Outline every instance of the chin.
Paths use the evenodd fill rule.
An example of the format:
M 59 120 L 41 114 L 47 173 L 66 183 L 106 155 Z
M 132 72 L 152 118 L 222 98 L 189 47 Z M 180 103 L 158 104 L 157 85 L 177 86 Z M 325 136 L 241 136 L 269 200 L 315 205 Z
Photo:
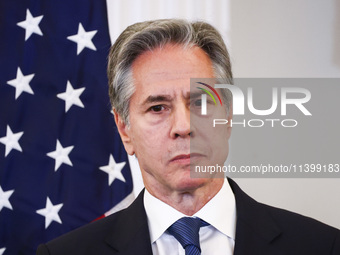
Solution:
M 203 186 L 209 182 L 210 180 L 206 178 L 193 178 L 189 176 L 185 178 L 181 178 L 181 180 L 179 180 L 179 182 L 176 188 L 178 191 L 182 191 L 182 192 L 195 190 Z

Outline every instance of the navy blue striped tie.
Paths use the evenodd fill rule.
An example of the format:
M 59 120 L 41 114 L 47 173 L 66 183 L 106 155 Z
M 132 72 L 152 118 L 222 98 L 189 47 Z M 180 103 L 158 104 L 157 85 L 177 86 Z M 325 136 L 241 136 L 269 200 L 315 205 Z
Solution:
M 205 226 L 210 225 L 198 218 L 184 217 L 177 221 L 172 225 L 168 228 L 168 232 L 176 238 L 185 250 L 185 254 L 188 255 L 200 255 L 201 251 L 199 239 L 199 230 L 201 226 Z

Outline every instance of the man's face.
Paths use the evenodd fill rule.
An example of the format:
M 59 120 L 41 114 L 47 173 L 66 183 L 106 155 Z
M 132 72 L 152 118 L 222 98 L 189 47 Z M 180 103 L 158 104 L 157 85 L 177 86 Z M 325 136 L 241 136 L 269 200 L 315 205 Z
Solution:
M 131 155 L 135 154 L 138 159 L 142 173 L 145 186 L 154 195 L 160 194 L 167 195 L 172 192 L 184 192 L 196 189 L 205 185 L 212 185 L 214 179 L 190 178 L 190 163 L 206 165 L 210 162 L 212 165 L 223 164 L 228 154 L 228 140 L 231 130 L 225 126 L 212 130 L 212 123 L 207 121 L 190 125 L 190 108 L 199 106 L 190 100 L 190 78 L 200 77 L 213 78 L 214 74 L 211 61 L 204 51 L 197 47 L 186 49 L 173 45 L 166 45 L 165 47 L 144 53 L 137 58 L 132 65 L 132 69 L 135 87 L 135 91 L 131 99 L 129 107 L 129 113 L 130 126 L 126 126 L 122 121 L 120 116 L 116 116 L 117 125 L 127 152 Z M 195 141 L 197 145 L 196 151 L 190 151 L 190 141 Z M 219 114 L 226 118 L 226 111 L 224 107 L 220 107 Z

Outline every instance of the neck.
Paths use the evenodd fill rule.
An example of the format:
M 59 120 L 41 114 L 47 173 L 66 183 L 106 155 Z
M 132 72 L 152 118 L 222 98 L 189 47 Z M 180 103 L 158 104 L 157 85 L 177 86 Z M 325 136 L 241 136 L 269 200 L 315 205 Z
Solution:
M 211 179 L 207 179 L 202 184 L 197 186 L 193 188 L 189 188 L 184 190 L 170 190 L 162 189 L 156 186 L 150 185 L 145 184 L 145 188 L 147 189 L 149 193 L 177 210 L 182 213 L 188 216 L 192 216 L 197 212 L 216 195 L 221 188 L 223 184 L 224 180 L 223 178 L 213 178 Z

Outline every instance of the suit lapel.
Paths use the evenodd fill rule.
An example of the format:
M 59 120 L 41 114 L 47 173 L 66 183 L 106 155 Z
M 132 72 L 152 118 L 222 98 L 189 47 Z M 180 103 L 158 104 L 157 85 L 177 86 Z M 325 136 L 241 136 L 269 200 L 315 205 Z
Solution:
M 234 255 L 253 255 L 257 254 L 266 255 L 281 255 L 286 254 L 281 251 L 277 250 L 273 244 L 274 239 L 278 238 L 281 233 L 280 229 L 274 221 L 264 206 L 254 200 L 244 193 L 234 181 L 228 179 L 230 185 L 235 195 L 237 215 L 236 235 Z
M 106 238 L 106 242 L 117 252 L 112 254 L 128 255 L 133 255 L 137 254 L 142 255 L 152 255 L 151 243 L 150 239 L 146 213 L 144 207 L 143 199 L 144 193 L 144 189 L 132 204 L 126 209 L 124 213 L 121 213 L 117 219 L 115 226 L 115 229 L 113 229 L 111 234 Z

